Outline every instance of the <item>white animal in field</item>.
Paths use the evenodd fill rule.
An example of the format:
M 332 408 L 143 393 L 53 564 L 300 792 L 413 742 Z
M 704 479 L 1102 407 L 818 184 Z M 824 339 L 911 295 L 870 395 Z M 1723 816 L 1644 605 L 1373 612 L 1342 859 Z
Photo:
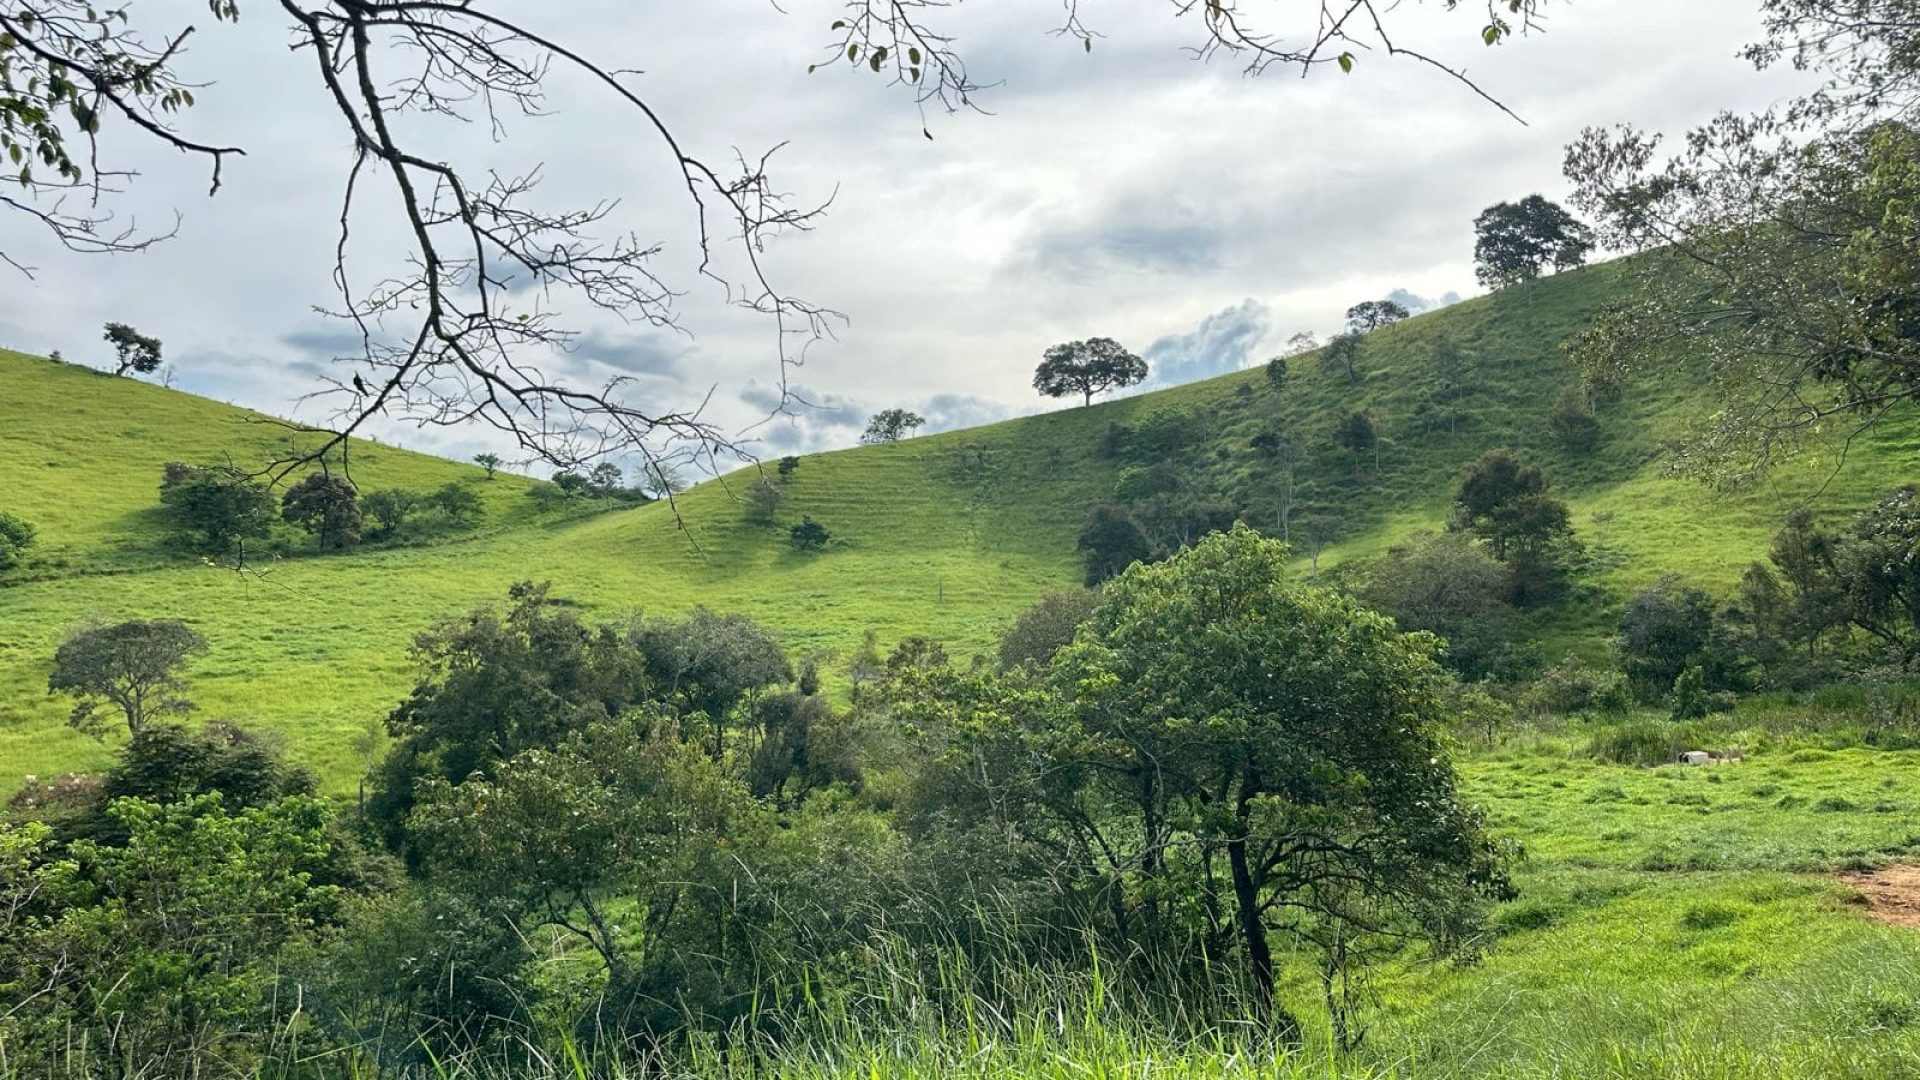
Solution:
M 1708 765 L 1714 761 L 1713 755 L 1706 751 L 1700 750 L 1689 750 L 1681 752 L 1678 756 L 1678 763 L 1689 765 Z

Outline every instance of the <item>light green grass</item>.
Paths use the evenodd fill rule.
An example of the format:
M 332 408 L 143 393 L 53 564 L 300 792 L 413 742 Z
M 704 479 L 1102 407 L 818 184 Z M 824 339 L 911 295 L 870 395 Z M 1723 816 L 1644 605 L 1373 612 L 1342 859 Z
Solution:
M 487 521 L 476 534 L 431 546 L 285 559 L 259 579 L 207 567 L 168 545 L 153 508 L 165 460 L 260 462 L 284 445 L 285 431 L 241 410 L 125 379 L 0 351 L 0 506 L 41 526 L 31 566 L 0 584 L 0 791 L 17 785 L 19 776 L 99 766 L 108 751 L 63 727 L 64 705 L 43 693 L 48 662 L 63 633 L 92 618 L 183 617 L 213 645 L 191 675 L 200 713 L 277 730 L 335 791 L 350 788 L 365 761 L 352 747 L 409 687 L 408 641 L 436 618 L 500 598 L 514 580 L 547 580 L 598 617 L 706 606 L 763 619 L 795 654 L 850 649 L 871 629 L 884 647 L 911 633 L 931 635 L 961 657 L 987 650 L 1013 615 L 1045 589 L 1078 580 L 1073 540 L 1089 504 L 1109 497 L 1120 464 L 1101 452 L 1110 423 L 1134 423 L 1161 407 L 1192 409 L 1207 423 L 1206 440 L 1186 464 L 1196 486 L 1242 504 L 1256 524 L 1273 524 L 1272 465 L 1248 444 L 1261 429 L 1276 425 L 1304 447 L 1298 479 L 1305 499 L 1338 520 L 1322 566 L 1376 552 L 1411 532 L 1441 525 L 1453 480 L 1485 448 L 1515 445 L 1547 464 L 1588 542 L 1603 550 L 1570 603 L 1526 623 L 1548 661 L 1571 649 L 1598 658 L 1626 594 L 1667 572 L 1725 588 L 1765 546 L 1785 510 L 1804 501 L 1837 516 L 1920 472 L 1920 424 L 1888 423 L 1855 446 L 1843 470 L 1816 452 L 1755 490 L 1725 497 L 1663 474 L 1662 447 L 1706 407 L 1679 365 L 1601 407 L 1606 437 L 1595 451 L 1571 455 L 1546 436 L 1545 415 L 1572 378 L 1559 349 L 1616 287 L 1623 268 L 1609 264 L 1543 281 L 1527 292 L 1477 299 L 1380 331 L 1368 342 L 1360 385 L 1301 357 L 1279 398 L 1256 370 L 1142 396 L 884 446 L 806 456 L 774 526 L 750 524 L 736 496 L 749 474 L 697 486 L 678 501 L 587 516 L 543 516 L 524 479 L 479 480 L 479 470 L 381 446 L 355 446 L 354 475 L 364 489 L 470 481 L 486 500 Z M 1469 357 L 1462 378 L 1480 385 L 1456 431 L 1421 432 L 1412 413 L 1436 378 L 1428 350 L 1440 333 L 1456 339 Z M 1324 442 L 1334 420 L 1351 407 L 1370 410 L 1386 439 L 1377 473 Z M 817 556 L 790 552 L 784 530 L 804 513 L 828 526 L 836 544 Z

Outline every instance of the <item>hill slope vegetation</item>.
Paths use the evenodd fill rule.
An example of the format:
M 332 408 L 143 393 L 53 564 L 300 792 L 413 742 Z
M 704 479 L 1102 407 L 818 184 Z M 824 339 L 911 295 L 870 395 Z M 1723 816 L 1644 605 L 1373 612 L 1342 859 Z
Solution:
M 1615 263 L 1574 272 L 1421 316 L 1369 334 L 1352 372 L 1312 355 L 1292 359 L 1278 388 L 1263 370 L 963 431 L 804 457 L 785 478 L 763 469 L 784 495 L 771 519 L 754 515 L 743 500 L 753 469 L 694 487 L 669 506 L 558 499 L 551 486 L 374 444 L 354 444 L 349 459 L 361 491 L 463 484 L 482 498 L 480 525 L 426 542 L 323 555 L 299 537 L 260 575 L 212 567 L 170 540 L 155 498 L 164 462 L 256 464 L 285 450 L 288 430 L 246 410 L 80 368 L 0 350 L 0 507 L 39 527 L 26 564 L 0 576 L 0 786 L 16 786 L 21 775 L 99 766 L 106 748 L 64 726 L 65 705 L 44 693 L 52 651 L 73 626 L 136 617 L 181 617 L 212 644 L 189 674 L 199 713 L 276 731 L 336 789 L 349 788 L 377 749 L 379 721 L 410 685 L 409 640 L 438 617 L 503 598 L 511 582 L 536 578 L 597 615 L 680 612 L 696 606 L 746 613 L 768 625 L 793 655 L 819 654 L 829 672 L 871 632 L 883 648 L 908 635 L 926 634 L 960 656 L 987 651 L 1013 616 L 1042 592 L 1080 579 L 1075 539 L 1091 504 L 1179 495 L 1183 505 L 1222 508 L 1292 542 L 1305 574 L 1379 551 L 1412 533 L 1442 527 L 1456 477 L 1487 448 L 1512 447 L 1547 468 L 1589 552 L 1568 600 L 1527 617 L 1541 655 L 1602 654 L 1624 596 L 1668 573 L 1724 589 L 1797 505 L 1836 515 L 1859 508 L 1920 465 L 1920 426 L 1886 423 L 1847 448 L 1819 447 L 1757 489 L 1721 495 L 1667 474 L 1667 445 L 1706 410 L 1685 362 L 1595 407 L 1598 440 L 1578 449 L 1557 436 L 1549 418 L 1575 380 L 1560 351 L 1617 287 L 1623 268 Z M 833 537 L 821 552 L 794 551 L 787 530 L 809 516 Z M 1358 451 L 1335 439 L 1337 425 L 1364 413 L 1377 439 Z

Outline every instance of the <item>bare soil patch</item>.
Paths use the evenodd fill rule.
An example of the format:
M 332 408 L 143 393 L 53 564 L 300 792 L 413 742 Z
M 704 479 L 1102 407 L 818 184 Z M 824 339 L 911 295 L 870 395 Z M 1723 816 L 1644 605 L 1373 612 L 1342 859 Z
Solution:
M 1868 913 L 1877 921 L 1909 928 L 1920 929 L 1920 865 L 1900 865 L 1869 871 L 1855 871 L 1841 874 L 1838 880 L 1858 890 L 1864 899 Z

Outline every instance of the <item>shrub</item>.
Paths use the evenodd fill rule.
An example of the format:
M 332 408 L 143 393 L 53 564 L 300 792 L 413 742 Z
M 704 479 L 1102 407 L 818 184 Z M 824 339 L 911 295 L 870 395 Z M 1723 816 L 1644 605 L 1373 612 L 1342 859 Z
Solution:
M 269 535 L 274 509 L 272 494 L 263 486 L 253 482 L 241 471 L 225 466 L 195 466 L 174 462 L 164 465 L 159 499 L 170 520 L 183 531 L 196 534 L 207 549 L 224 549 L 241 540 Z
M 1626 678 L 1616 671 L 1591 667 L 1571 655 L 1558 665 L 1544 673 L 1523 693 L 1522 702 L 1529 710 L 1539 715 L 1592 713 L 1623 716 L 1632 702 Z
M 1592 736 L 1587 749 L 1588 755 L 1596 759 L 1617 764 L 1650 767 L 1673 762 L 1682 750 L 1693 748 L 1696 739 L 1690 729 L 1676 727 L 1654 721 L 1638 720 L 1608 725 Z
M 828 530 L 809 516 L 805 516 L 801 522 L 792 526 L 789 531 L 790 546 L 797 552 L 816 552 L 825 548 L 832 538 Z
M 429 501 L 455 525 L 467 525 L 478 519 L 482 511 L 480 499 L 468 488 L 456 482 L 445 485 L 430 495 Z
M 310 473 L 285 493 L 282 502 L 282 518 L 290 524 L 296 524 L 317 537 L 322 547 L 334 550 L 346 550 L 360 543 L 363 518 L 356 489 L 346 478 L 322 473 Z
M 36 531 L 35 527 L 23 519 L 5 512 L 0 512 L 0 570 L 10 569 L 22 562 L 24 550 L 33 542 Z

